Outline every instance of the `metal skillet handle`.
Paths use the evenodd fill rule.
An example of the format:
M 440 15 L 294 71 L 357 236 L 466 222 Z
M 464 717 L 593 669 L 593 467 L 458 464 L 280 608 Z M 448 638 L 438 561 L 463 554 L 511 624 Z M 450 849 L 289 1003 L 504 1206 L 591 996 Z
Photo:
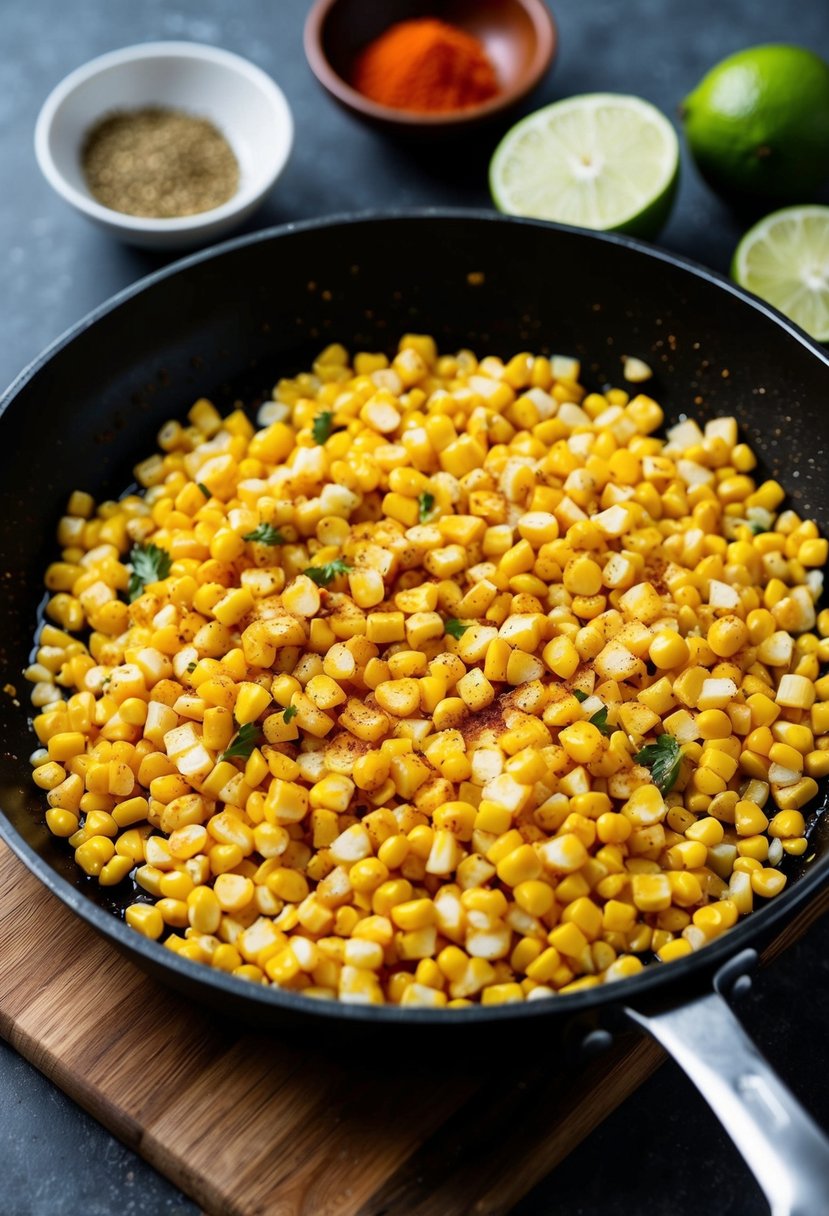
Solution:
M 702 1094 L 734 1142 L 769 1201 L 772 1216 L 818 1216 L 829 1211 L 829 1141 L 788 1088 L 780 1080 L 741 1025 L 721 993 L 729 973 L 742 972 L 756 959 L 755 951 L 746 951 L 719 973 L 712 992 L 679 1007 L 650 1016 L 628 1007 L 625 1013 L 663 1046 Z

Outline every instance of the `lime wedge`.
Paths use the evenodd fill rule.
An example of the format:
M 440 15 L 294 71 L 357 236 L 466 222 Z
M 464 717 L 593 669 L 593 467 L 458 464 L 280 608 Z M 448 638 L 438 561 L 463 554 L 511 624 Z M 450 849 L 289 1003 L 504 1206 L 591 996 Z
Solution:
M 736 282 L 776 307 L 819 342 L 829 342 L 829 206 L 810 205 L 785 208 L 766 216 L 748 231 L 737 247 L 732 264 L 732 276 Z
M 626 232 L 653 237 L 668 217 L 677 181 L 679 158 L 678 138 L 668 119 L 651 104 L 635 96 L 604 93 L 575 96 L 549 105 L 523 118 L 504 136 L 491 159 L 489 181 L 495 207 L 504 212 L 597 230 Z

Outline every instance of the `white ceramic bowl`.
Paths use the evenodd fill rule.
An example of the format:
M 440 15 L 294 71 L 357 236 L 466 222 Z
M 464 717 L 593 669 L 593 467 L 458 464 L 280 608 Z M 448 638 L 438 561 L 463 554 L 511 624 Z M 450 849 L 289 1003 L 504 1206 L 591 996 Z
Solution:
M 243 58 L 215 47 L 187 42 L 159 42 L 133 46 L 102 55 L 71 73 L 53 90 L 42 107 L 35 127 L 35 150 L 39 166 L 53 189 L 76 209 L 110 233 L 132 244 L 159 249 L 181 249 L 209 242 L 242 222 L 264 199 L 286 165 L 293 139 L 293 120 L 284 94 L 265 72 Z M 138 109 L 151 105 L 171 108 L 209 119 L 227 139 L 239 163 L 240 179 L 236 194 L 223 205 L 192 216 L 158 219 L 127 215 L 97 203 L 86 184 L 80 159 L 84 136 L 97 121 L 112 111 Z

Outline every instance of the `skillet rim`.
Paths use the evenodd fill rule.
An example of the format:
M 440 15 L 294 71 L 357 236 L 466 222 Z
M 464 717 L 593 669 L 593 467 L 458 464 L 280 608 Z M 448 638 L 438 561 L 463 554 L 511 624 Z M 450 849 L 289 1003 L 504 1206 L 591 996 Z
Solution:
M 800 909 L 829 876 L 829 860 L 801 877 L 779 896 L 707 946 L 665 966 L 650 963 L 640 974 L 621 981 L 539 1001 L 448 1010 L 347 1004 L 336 1000 L 322 1001 L 276 987 L 241 983 L 231 976 L 174 954 L 158 942 L 148 940 L 83 894 L 82 890 L 58 874 L 18 833 L 0 807 L 0 838 L 52 894 L 134 961 L 137 955 L 151 975 L 170 973 L 181 981 L 169 980 L 172 987 L 205 988 L 224 1003 L 236 1001 L 254 1007 L 261 1018 L 282 1013 L 302 1016 L 312 1022 L 319 1018 L 382 1024 L 464 1026 L 550 1016 L 566 1017 L 630 1002 L 691 983 L 702 987 L 708 975 Z M 237 237 L 191 254 L 147 275 L 108 298 L 56 338 L 17 375 L 0 397 L 0 419 L 21 391 L 45 365 L 102 318 L 163 281 L 201 264 L 228 256 L 248 246 L 283 239 L 297 233 L 387 221 L 487 223 L 563 233 L 595 243 L 621 246 L 724 291 L 779 327 L 829 369 L 829 354 L 801 329 L 768 303 L 694 260 L 623 234 L 606 233 L 475 208 L 426 207 L 364 210 L 287 223 Z

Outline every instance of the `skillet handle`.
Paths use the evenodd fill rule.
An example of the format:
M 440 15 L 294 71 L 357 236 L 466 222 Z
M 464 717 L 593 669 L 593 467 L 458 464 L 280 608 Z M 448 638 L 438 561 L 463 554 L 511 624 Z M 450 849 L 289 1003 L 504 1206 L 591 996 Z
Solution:
M 626 1014 L 664 1047 L 702 1094 L 727 1131 L 768 1199 L 773 1216 L 812 1216 L 829 1211 L 829 1141 L 769 1065 L 718 990 L 678 1007 L 651 1015 L 627 1007 Z

